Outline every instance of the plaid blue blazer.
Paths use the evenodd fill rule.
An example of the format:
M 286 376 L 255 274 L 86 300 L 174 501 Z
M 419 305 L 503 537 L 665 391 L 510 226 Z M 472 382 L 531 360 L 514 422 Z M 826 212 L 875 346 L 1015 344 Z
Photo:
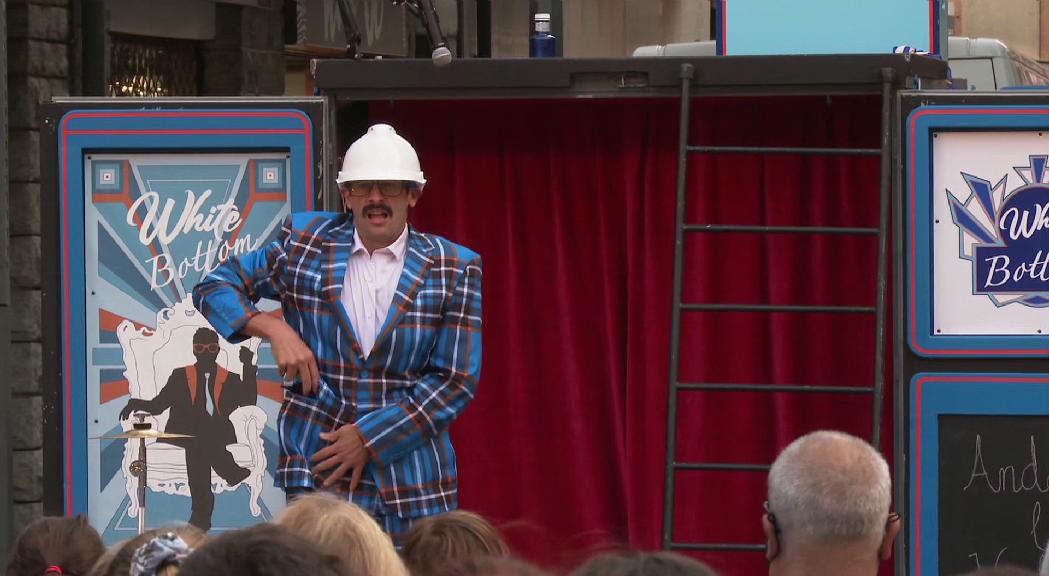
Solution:
M 285 319 L 316 355 L 321 379 L 316 397 L 297 394 L 301 387 L 286 388 L 278 422 L 282 450 L 276 482 L 280 487 L 313 487 L 316 480 L 310 470 L 312 455 L 326 444 L 318 434 L 354 422 L 366 440 L 372 458 L 362 478 L 376 489 L 387 511 L 406 518 L 430 515 L 457 508 L 457 463 L 447 429 L 474 397 L 481 366 L 481 259 L 477 253 L 442 238 L 410 229 L 404 266 L 387 318 L 369 356 L 365 359 L 340 298 L 354 238 L 354 226 L 351 214 L 313 212 L 293 214 L 284 222 L 275 240 L 258 250 L 228 260 L 193 289 L 194 304 L 222 336 L 234 343 L 248 338 L 239 331 L 258 311 L 254 305 L 260 298 L 279 299 Z M 348 475 L 341 489 L 348 489 Z

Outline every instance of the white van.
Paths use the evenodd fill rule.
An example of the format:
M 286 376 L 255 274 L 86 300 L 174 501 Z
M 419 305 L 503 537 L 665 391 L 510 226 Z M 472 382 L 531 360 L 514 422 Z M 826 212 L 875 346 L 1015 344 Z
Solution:
M 1038 62 L 1012 51 L 1002 41 L 992 38 L 953 37 L 948 38 L 948 61 L 953 78 L 964 78 L 967 82 L 967 90 L 995 90 L 1031 86 L 1049 86 L 1049 68 Z

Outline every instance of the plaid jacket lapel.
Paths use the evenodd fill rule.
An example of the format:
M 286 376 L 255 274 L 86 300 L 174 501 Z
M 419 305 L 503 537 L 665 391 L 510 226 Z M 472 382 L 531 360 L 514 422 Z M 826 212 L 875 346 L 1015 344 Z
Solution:
M 323 261 L 322 265 L 324 270 L 322 292 L 326 297 L 333 314 L 338 320 L 350 343 L 352 351 L 356 358 L 363 359 L 363 352 L 341 300 L 349 258 L 351 254 L 354 242 L 354 229 L 352 215 L 347 213 L 330 229 L 324 242 Z
M 404 266 L 385 321 L 373 346 L 373 350 L 380 349 L 387 338 L 413 303 L 417 293 L 424 283 L 428 269 L 433 262 L 429 254 L 434 248 L 433 244 L 422 235 L 409 226 L 409 234 Z

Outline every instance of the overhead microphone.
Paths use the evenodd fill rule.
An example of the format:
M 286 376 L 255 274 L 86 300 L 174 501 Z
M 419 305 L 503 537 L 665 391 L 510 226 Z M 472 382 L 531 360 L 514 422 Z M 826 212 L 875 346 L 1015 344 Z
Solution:
M 423 21 L 432 50 L 431 58 L 435 66 L 444 66 L 452 62 L 452 55 L 441 31 L 438 16 L 432 0 L 410 0 L 405 3 Z

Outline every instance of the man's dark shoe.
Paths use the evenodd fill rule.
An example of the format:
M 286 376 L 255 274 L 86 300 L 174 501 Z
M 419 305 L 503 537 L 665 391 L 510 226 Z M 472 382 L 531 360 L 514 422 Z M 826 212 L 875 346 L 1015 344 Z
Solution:
M 250 469 L 238 466 L 237 470 L 228 478 L 226 480 L 230 487 L 235 487 L 248 477 L 251 473 Z

